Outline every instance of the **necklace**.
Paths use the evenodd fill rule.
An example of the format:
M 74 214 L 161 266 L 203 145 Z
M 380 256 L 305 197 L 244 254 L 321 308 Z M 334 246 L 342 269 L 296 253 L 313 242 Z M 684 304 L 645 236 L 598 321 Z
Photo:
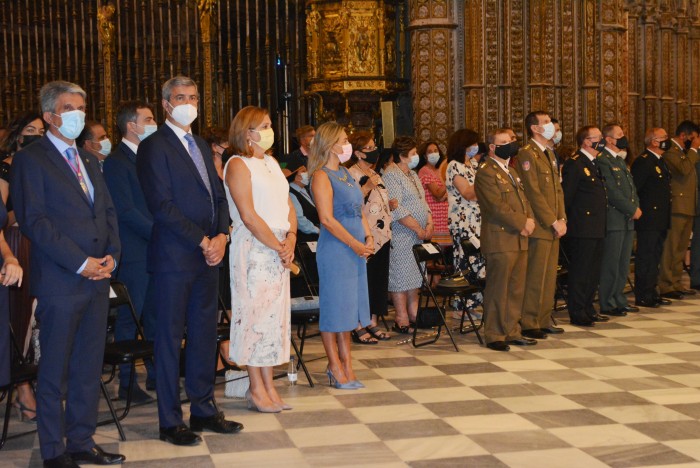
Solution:
M 402 174 L 407 178 L 408 178 L 417 193 L 420 195 L 420 191 L 412 175 L 410 174 L 411 170 L 409 168 L 409 172 L 408 174 L 404 172 L 402 168 L 400 166 L 396 166 Z
M 336 174 L 328 168 L 324 167 L 324 171 L 328 174 L 330 174 L 338 180 L 344 183 L 350 187 L 354 187 L 353 183 L 348 182 L 348 173 L 346 172 L 345 171 L 343 177 L 341 177 Z

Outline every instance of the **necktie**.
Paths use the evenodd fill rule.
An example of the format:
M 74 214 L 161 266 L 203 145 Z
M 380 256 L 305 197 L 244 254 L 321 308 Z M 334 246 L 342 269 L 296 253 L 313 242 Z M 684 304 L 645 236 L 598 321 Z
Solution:
M 185 136 L 188 146 L 189 153 L 207 189 L 212 200 L 212 211 L 213 209 L 213 195 L 211 186 L 204 161 L 203 157 L 192 135 L 188 133 Z
M 80 171 L 80 166 L 76 159 L 77 152 L 75 148 L 70 147 L 65 150 L 67 159 L 71 168 L 78 179 L 80 185 L 88 200 L 92 201 L 87 184 L 81 170 Z

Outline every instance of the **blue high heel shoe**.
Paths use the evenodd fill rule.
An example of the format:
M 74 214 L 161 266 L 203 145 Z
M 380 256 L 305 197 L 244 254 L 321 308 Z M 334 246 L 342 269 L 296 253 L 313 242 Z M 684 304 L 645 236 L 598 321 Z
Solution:
M 356 388 L 365 388 L 365 385 L 358 380 L 354 380 L 349 382 L 350 384 L 354 384 Z
M 329 379 L 329 386 L 333 386 L 337 389 L 357 389 L 361 387 L 356 386 L 355 381 L 345 383 L 341 383 L 336 379 L 331 370 L 327 367 L 326 373 Z

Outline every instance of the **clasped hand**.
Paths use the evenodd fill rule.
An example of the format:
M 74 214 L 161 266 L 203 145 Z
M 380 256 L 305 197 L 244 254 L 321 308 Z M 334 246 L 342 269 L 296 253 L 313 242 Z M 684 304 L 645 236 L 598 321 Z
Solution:
M 91 280 L 111 279 L 111 273 L 114 269 L 115 265 L 114 259 L 111 255 L 107 255 L 101 258 L 88 257 L 86 266 L 80 274 L 85 277 Z
M 200 245 L 202 249 L 207 265 L 212 266 L 218 265 L 223 259 L 227 242 L 225 234 L 220 234 L 210 239 L 205 237 Z
M 280 243 L 280 247 L 277 251 L 280 258 L 284 267 L 289 268 L 289 266 L 292 262 L 294 258 L 295 239 L 287 237 Z

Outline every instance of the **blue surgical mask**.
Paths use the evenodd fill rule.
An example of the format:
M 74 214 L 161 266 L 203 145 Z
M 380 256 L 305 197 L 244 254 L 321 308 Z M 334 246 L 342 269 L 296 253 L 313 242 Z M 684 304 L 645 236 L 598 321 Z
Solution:
M 142 141 L 152 134 L 158 129 L 157 125 L 142 125 L 136 124 L 137 126 L 141 126 L 145 129 L 143 134 L 139 134 L 137 135 L 140 141 Z
M 468 147 L 466 151 L 466 157 L 468 158 L 472 158 L 476 156 L 479 148 L 478 145 L 473 145 L 469 147 Z
M 410 169 L 414 169 L 418 165 L 419 161 L 419 157 L 417 154 L 413 154 L 415 155 L 412 155 L 410 161 L 408 162 L 408 166 Z
M 60 116 L 62 120 L 61 126 L 56 128 L 66 139 L 74 140 L 81 134 L 84 128 L 86 114 L 80 110 L 73 110 L 54 115 Z M 55 127 L 57 126 L 52 123 Z
M 429 163 L 434 166 L 436 165 L 440 158 L 440 154 L 437 152 L 433 153 L 430 153 L 426 155 L 426 157 Z
M 101 147 L 99 151 L 99 153 L 105 156 L 107 156 L 111 153 L 112 147 L 111 141 L 107 138 L 104 139 L 99 142 Z

